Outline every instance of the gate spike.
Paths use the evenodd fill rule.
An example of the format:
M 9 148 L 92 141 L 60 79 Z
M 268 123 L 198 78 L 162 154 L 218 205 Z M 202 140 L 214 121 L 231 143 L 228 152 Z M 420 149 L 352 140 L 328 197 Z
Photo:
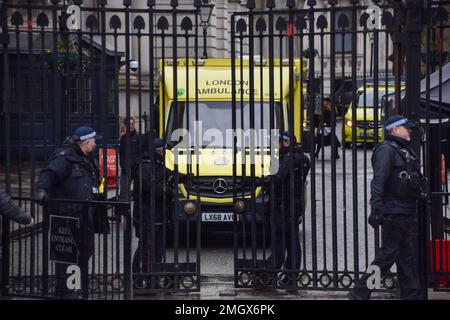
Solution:
M 147 6 L 150 7 L 154 7 L 155 5 L 155 0 L 148 0 L 147 2 Z
M 245 20 L 241 18 L 241 19 L 238 20 L 236 26 L 236 32 L 238 33 L 242 33 L 246 32 L 247 28 L 247 24 Z
M 163 17 L 160 17 L 157 23 L 157 27 L 158 29 L 163 31 L 168 30 L 169 26 L 169 23 L 166 17 L 162 16 Z
M 261 33 L 265 31 L 266 31 L 267 28 L 266 23 L 264 18 L 260 17 L 260 19 L 259 17 L 256 23 L 256 31 L 257 31 Z
M 202 1 L 200 0 L 194 0 L 194 7 L 198 8 L 202 5 Z
M 174 8 L 178 7 L 179 3 L 178 4 L 178 0 L 171 0 L 170 6 L 173 8 Z
M 326 18 L 323 14 L 319 16 L 316 23 L 318 29 L 321 29 L 322 31 L 328 27 L 328 23 Z
M 329 0 L 328 3 L 329 5 L 334 6 L 337 4 L 337 0 Z
M 19 11 L 15 11 L 17 12 L 14 12 L 11 18 L 11 24 L 17 27 L 23 25 L 24 20 L 23 19 L 22 15 Z
M 121 28 L 121 21 L 118 15 L 113 15 L 110 20 L 110 28 L 116 30 Z
M 43 12 L 42 12 L 38 15 L 37 20 L 37 26 L 42 27 L 47 27 L 49 24 L 49 20 L 47 15 Z
M 140 15 L 136 17 L 133 24 L 134 29 L 140 31 L 144 29 L 145 29 L 145 22 L 143 18 Z
M 107 0 L 99 0 L 99 1 L 100 6 L 104 6 L 103 7 L 107 5 Z
M 186 16 L 187 17 L 184 17 L 181 23 L 181 28 L 182 30 L 188 32 L 186 31 L 191 31 L 193 28 L 193 24 L 190 18 Z
M 389 11 L 385 11 L 382 15 L 382 17 L 381 21 L 382 25 L 389 27 L 393 25 L 394 24 L 394 20 L 392 15 Z
M 352 0 L 349 2 L 353 5 L 355 5 L 359 4 L 359 0 Z
M 287 0 L 286 7 L 287 5 L 287 7 L 292 9 L 293 8 L 296 6 L 296 1 L 294 0 Z
M 268 9 L 272 9 L 275 8 L 276 4 L 275 6 L 275 0 L 267 0 L 266 5 L 266 6 Z
M 307 3 L 307 4 L 309 7 L 313 7 L 316 6 L 317 2 L 314 0 L 308 0 Z
M 88 29 L 92 29 L 97 28 L 97 19 L 95 15 L 93 14 L 92 14 L 88 16 L 86 20 L 86 26 Z
M 280 33 L 287 30 L 287 21 L 283 18 L 285 17 L 278 17 L 276 21 L 275 26 L 276 31 L 279 31 Z
M 131 5 L 131 0 L 123 0 L 123 5 L 127 7 Z
M 367 22 L 370 15 L 366 12 L 364 12 L 360 17 L 360 26 L 364 28 L 365 30 L 367 27 Z
M 349 21 L 346 14 L 342 13 L 341 14 L 338 19 L 338 26 L 340 29 L 344 29 L 348 28 L 349 24 Z
M 247 9 L 252 10 L 256 8 L 255 0 L 248 0 L 246 6 Z

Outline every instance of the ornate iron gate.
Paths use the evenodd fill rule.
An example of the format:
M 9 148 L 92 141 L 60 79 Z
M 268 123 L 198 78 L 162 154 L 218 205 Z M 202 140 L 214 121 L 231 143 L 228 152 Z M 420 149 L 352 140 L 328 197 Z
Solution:
M 131 8 L 131 0 L 112 8 L 103 0 L 94 8 L 86 7 L 81 0 L 69 5 L 56 0 L 46 5 L 2 0 L 1 150 L 1 183 L 39 223 L 28 229 L 3 220 L 2 228 L 2 294 L 50 298 L 54 296 L 54 266 L 46 254 L 50 226 L 42 208 L 32 201 L 37 174 L 55 147 L 77 127 L 88 123 L 104 136 L 99 154 L 103 161 L 102 176 L 113 184 L 118 175 L 124 182 L 119 190 L 105 186 L 105 203 L 111 231 L 95 237 L 95 252 L 82 271 L 82 297 L 102 299 L 127 299 L 138 293 L 200 290 L 201 226 L 210 219 L 233 221 L 235 276 L 235 287 L 264 287 L 298 289 L 347 290 L 371 262 L 380 244 L 379 230 L 368 229 L 371 148 L 383 139 L 382 124 L 387 116 L 401 112 L 423 124 L 417 144 L 432 191 L 429 201 L 420 205 L 422 282 L 441 290 L 448 290 L 448 176 L 449 102 L 446 95 L 448 42 L 448 1 L 389 1 L 350 1 L 348 6 L 338 6 L 338 1 L 327 1 L 323 8 L 314 1 L 307 1 L 303 10 L 290 0 L 281 5 L 267 0 L 263 9 L 257 9 L 254 1 L 247 1 L 247 11 L 231 15 L 231 59 L 212 60 L 198 57 L 199 0 L 191 9 L 180 9 L 177 1 L 170 1 L 170 9 L 158 9 L 152 0 L 140 9 Z M 108 170 L 108 149 L 118 155 L 120 91 L 122 90 L 126 118 L 136 117 L 141 135 L 134 152 L 130 143 L 130 124 L 125 124 L 124 168 L 119 176 L 118 162 Z M 231 124 L 231 144 L 205 147 L 197 141 L 203 137 L 196 124 L 214 117 Z M 308 155 L 282 162 L 277 151 L 282 133 L 287 131 L 285 138 L 299 143 L 289 145 L 289 153 Z M 329 111 L 329 131 L 318 134 L 316 127 L 324 117 L 324 97 L 328 94 L 332 107 Z M 155 137 L 163 138 L 167 144 L 160 164 L 155 154 Z M 396 288 L 396 272 L 383 279 L 382 290 L 391 291 Z M 143 166 L 132 167 L 132 153 L 148 164 L 151 175 L 145 175 Z M 226 119 L 206 113 L 213 108 L 232 108 Z M 227 73 L 222 80 L 206 81 L 216 66 Z M 129 187 L 133 171 L 141 182 L 131 198 Z M 146 239 L 146 254 L 135 250 L 139 239 Z M 277 172 L 288 177 L 286 185 L 277 183 Z M 214 159 L 214 171 L 202 161 Z M 131 47 L 137 50 L 137 61 L 132 61 Z M 148 222 L 148 230 L 133 227 Z M 163 171 L 162 181 L 156 179 L 158 169 Z M 306 182 L 297 178 L 308 172 Z M 155 196 L 162 185 L 162 199 Z M 143 74 L 141 66 L 148 66 L 148 74 Z M 215 82 L 226 87 L 213 88 Z M 315 157 L 318 142 L 322 147 Z M 212 95 L 230 95 L 230 99 Z
M 182 68 L 178 52 L 182 50 L 186 68 L 197 69 L 196 58 L 189 60 L 193 48 L 198 52 L 198 6 L 187 10 L 178 8 L 178 1 L 172 1 L 170 9 L 155 9 L 155 1 L 149 1 L 141 9 L 131 8 L 131 0 L 117 6 L 108 5 L 107 1 L 100 1 L 96 7 L 85 6 L 82 1 L 52 1 L 45 5 L 28 2 L 1 1 L 2 43 L 1 178 L 8 192 L 19 199 L 19 203 L 34 216 L 38 224 L 31 228 L 24 228 L 4 219 L 2 227 L 2 294 L 49 298 L 54 297 L 53 265 L 46 254 L 49 226 L 40 206 L 32 201 L 37 175 L 54 149 L 79 126 L 90 125 L 104 137 L 100 146 L 101 173 L 105 180 L 104 198 L 111 231 L 95 238 L 95 251 L 82 271 L 82 296 L 86 298 L 109 299 L 131 298 L 133 294 L 168 291 L 198 291 L 200 287 L 200 215 L 195 200 L 183 200 L 179 189 L 180 177 L 177 163 L 169 169 L 165 159 L 174 159 L 168 154 L 163 160 L 164 178 L 156 183 L 166 186 L 167 205 L 159 206 L 161 199 L 154 196 L 160 185 L 155 185 L 154 175 L 143 176 L 141 170 L 137 172 L 149 196 L 133 198 L 130 192 L 131 178 L 135 169 L 133 156 L 149 162 L 151 174 L 158 170 L 155 159 L 154 137 L 166 138 L 166 112 L 174 113 L 177 120 L 178 100 L 177 68 Z M 119 112 L 122 108 L 128 120 L 132 115 L 137 119 L 140 136 L 136 149 L 130 145 L 130 124 L 125 125 L 124 147 L 119 149 Z M 197 184 L 191 164 L 184 168 L 183 175 L 194 190 Z M 149 217 L 147 230 L 132 228 Z M 145 250 L 137 251 L 138 239 L 146 239 Z M 137 47 L 136 62 L 131 59 L 132 45 Z M 171 71 L 175 81 L 167 83 L 165 77 Z M 196 82 L 187 71 L 186 77 L 191 79 L 191 88 L 196 88 Z M 147 65 L 148 73 L 142 74 L 142 65 Z M 163 251 L 161 259 L 154 255 L 159 250 Z M 123 159 L 123 167 L 119 167 L 119 158 Z M 150 55 L 143 55 L 144 46 Z M 161 87 L 161 98 L 156 88 Z
M 267 287 L 293 289 L 347 290 L 369 265 L 380 244 L 380 231 L 368 227 L 371 170 L 370 160 L 373 146 L 381 142 L 383 135 L 382 123 L 389 116 L 400 112 L 425 124 L 417 135 L 415 149 L 422 152 L 428 176 L 435 168 L 430 162 L 434 148 L 418 141 L 431 141 L 429 104 L 424 101 L 429 85 L 431 59 L 444 59 L 444 47 L 441 42 L 434 56 L 430 47 L 432 30 L 437 34 L 446 29 L 448 10 L 443 2 L 407 1 L 404 7 L 399 3 L 350 1 L 350 5 L 337 6 L 337 1 L 328 1 L 326 6 L 318 6 L 315 1 L 306 1 L 304 9 L 297 9 L 295 0 L 275 5 L 275 1 L 267 1 L 265 9 L 257 9 L 254 1 L 247 1 L 247 12 L 238 12 L 231 17 L 233 81 L 237 85 L 233 92 L 233 129 L 257 129 L 246 145 L 237 138 L 234 145 L 235 159 L 245 150 L 250 154 L 246 165 L 236 160 L 232 179 L 247 182 L 248 194 L 235 192 L 235 280 L 236 287 Z M 276 156 L 264 162 L 259 129 L 269 129 L 275 129 L 279 132 L 270 136 L 267 148 L 277 145 L 281 131 L 287 131 L 291 142 L 295 137 L 311 161 L 311 169 L 304 186 L 298 179 L 293 168 L 305 168 L 290 157 L 286 168 L 289 184 L 285 185 L 278 182 L 283 173 L 263 168 L 281 159 Z M 420 210 L 422 225 L 421 251 L 423 283 L 427 283 L 428 267 L 428 242 L 425 231 L 428 224 L 424 210 Z M 326 117 L 323 106 L 325 95 L 333 107 L 328 112 L 329 132 L 317 132 L 320 120 Z M 391 291 L 397 287 L 395 270 L 382 279 L 382 291 Z M 436 113 L 446 114 L 448 110 L 441 97 L 434 105 Z M 421 30 L 428 30 L 428 45 L 421 56 Z M 296 154 L 296 146 L 290 143 L 289 154 Z M 443 86 L 442 79 L 434 82 L 437 90 Z M 303 191 L 304 203 L 295 201 Z M 440 255 L 441 271 L 447 268 Z M 258 112 L 264 105 L 270 112 Z M 440 134 L 445 130 L 439 119 Z M 421 89 L 419 78 L 424 78 Z M 437 247 L 444 251 L 442 242 Z M 248 115 L 244 124 L 244 111 Z M 442 67 L 444 60 L 436 64 Z

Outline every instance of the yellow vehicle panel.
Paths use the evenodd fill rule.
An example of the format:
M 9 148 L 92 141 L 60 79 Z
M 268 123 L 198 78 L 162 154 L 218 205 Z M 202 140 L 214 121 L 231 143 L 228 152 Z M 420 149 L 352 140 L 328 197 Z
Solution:
M 198 156 L 194 155 L 189 156 L 186 151 L 181 150 L 178 153 L 174 154 L 173 150 L 166 150 L 165 156 L 167 169 L 174 171 L 175 157 L 177 157 L 178 171 L 181 174 L 189 174 L 197 175 L 197 163 L 199 164 L 198 175 L 203 176 L 233 176 L 233 154 L 231 149 L 212 149 L 204 148 L 198 150 Z M 264 151 L 266 155 L 259 155 L 259 150 L 257 150 L 253 160 L 255 173 L 255 177 L 261 177 L 270 175 L 271 158 L 268 150 Z M 247 153 L 245 157 L 245 167 L 243 168 L 242 150 L 236 153 L 236 176 L 251 176 L 251 165 L 252 161 L 251 156 Z M 189 150 L 193 153 L 194 149 Z

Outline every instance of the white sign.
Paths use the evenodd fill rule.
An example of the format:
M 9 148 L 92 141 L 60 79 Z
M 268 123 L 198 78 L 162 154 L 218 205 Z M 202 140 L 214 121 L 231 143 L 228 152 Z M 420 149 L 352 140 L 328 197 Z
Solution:
M 204 212 L 202 214 L 202 221 L 207 222 L 232 222 L 233 220 L 233 213 L 228 213 L 216 212 L 212 213 Z

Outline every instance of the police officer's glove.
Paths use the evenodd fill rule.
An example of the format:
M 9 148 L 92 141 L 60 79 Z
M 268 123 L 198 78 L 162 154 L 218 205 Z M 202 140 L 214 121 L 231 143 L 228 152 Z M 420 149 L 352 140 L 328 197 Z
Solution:
M 41 205 L 45 203 L 45 202 L 48 198 L 48 196 L 45 190 L 41 189 L 42 190 L 38 190 L 35 195 L 34 200 Z
M 375 211 L 372 210 L 368 218 L 368 223 L 374 228 L 376 228 L 382 225 L 384 221 L 384 217 L 382 213 Z

